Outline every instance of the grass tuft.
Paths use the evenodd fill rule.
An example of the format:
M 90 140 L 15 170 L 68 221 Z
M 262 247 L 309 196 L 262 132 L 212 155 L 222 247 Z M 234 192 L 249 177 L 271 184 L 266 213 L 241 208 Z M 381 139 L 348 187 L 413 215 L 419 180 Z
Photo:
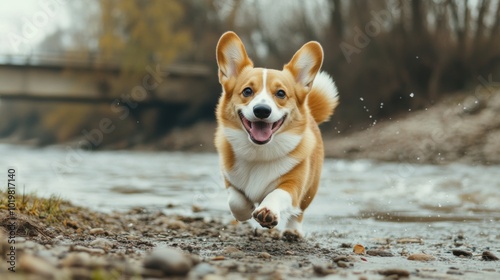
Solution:
M 43 198 L 39 197 L 35 194 L 27 194 L 23 193 L 22 195 L 17 195 L 16 200 L 16 212 L 44 220 L 49 224 L 61 222 L 68 217 L 68 210 L 63 210 L 63 205 L 66 204 L 58 195 L 52 195 L 48 198 Z M 8 197 L 6 191 L 0 189 L 0 210 L 8 210 Z

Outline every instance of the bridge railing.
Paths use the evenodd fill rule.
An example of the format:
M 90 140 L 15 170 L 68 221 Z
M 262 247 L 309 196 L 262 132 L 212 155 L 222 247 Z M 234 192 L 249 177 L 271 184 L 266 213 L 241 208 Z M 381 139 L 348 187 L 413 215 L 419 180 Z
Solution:
M 37 53 L 23 54 L 12 54 L 0 53 L 0 65 L 21 65 L 52 65 L 57 66 L 61 65 L 74 66 L 92 66 L 105 65 L 111 67 L 119 67 L 116 59 L 105 58 L 97 53 L 87 52 L 35 52 Z
M 119 71 L 121 66 L 117 63 L 118 59 L 106 58 L 97 53 L 87 52 L 37 52 L 37 53 L 17 55 L 19 54 L 4 54 L 0 53 L 0 66 L 14 66 L 21 67 L 25 66 L 40 67 L 54 67 L 72 69 L 76 69 L 83 68 L 91 70 L 92 69 L 106 69 L 112 71 Z M 190 76 L 195 77 L 206 77 L 210 75 L 211 71 L 206 65 L 189 63 L 180 63 L 176 64 L 163 65 L 162 68 L 173 76 L 182 76 L 186 77 Z

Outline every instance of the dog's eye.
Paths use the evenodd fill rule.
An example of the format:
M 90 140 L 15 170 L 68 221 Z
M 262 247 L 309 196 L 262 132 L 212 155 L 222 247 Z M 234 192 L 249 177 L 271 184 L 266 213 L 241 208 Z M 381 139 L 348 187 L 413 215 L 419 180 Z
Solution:
M 281 99 L 284 99 L 286 97 L 286 93 L 282 90 L 278 90 L 275 95 L 277 97 Z
M 248 87 L 244 89 L 242 93 L 243 96 L 245 97 L 249 97 L 253 95 L 253 90 L 250 88 Z

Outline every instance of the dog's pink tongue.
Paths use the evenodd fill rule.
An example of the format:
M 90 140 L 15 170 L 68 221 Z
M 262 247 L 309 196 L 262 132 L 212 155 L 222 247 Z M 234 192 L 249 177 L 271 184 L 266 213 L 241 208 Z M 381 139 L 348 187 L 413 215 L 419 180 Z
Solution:
M 251 127 L 250 132 L 252 136 L 255 140 L 263 142 L 269 139 L 272 135 L 272 124 L 263 122 L 253 122 Z

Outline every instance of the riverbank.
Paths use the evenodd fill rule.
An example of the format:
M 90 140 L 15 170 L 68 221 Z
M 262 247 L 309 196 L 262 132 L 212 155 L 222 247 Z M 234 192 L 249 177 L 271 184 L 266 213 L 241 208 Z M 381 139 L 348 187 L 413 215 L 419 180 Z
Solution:
M 343 137 L 325 140 L 326 154 L 333 157 L 351 159 L 370 159 L 384 161 L 390 161 L 416 163 L 443 164 L 455 162 L 474 164 L 491 165 L 500 163 L 500 120 L 498 116 L 500 112 L 500 91 L 489 91 L 485 90 L 474 95 L 458 94 L 447 98 L 432 107 L 406 115 L 402 117 L 379 123 L 366 130 Z
M 10 248 L 8 225 L 10 221 L 4 198 L 0 210 L 0 249 L 2 257 L 14 252 L 14 273 L 7 271 L 11 264 L 2 260 L 1 279 L 147 279 L 238 279 L 318 279 L 328 275 L 332 279 L 384 279 L 387 275 L 393 279 L 405 277 L 412 279 L 498 279 L 500 273 L 495 255 L 499 256 L 498 231 L 496 236 L 487 230 L 462 232 L 458 229 L 442 229 L 429 227 L 424 233 L 416 231 L 404 234 L 390 230 L 390 226 L 375 225 L 368 220 L 362 221 L 364 229 L 358 228 L 355 232 L 336 231 L 329 233 L 309 233 L 303 240 L 286 240 L 275 230 L 254 229 L 247 223 L 238 223 L 204 215 L 197 209 L 192 216 L 165 215 L 161 210 L 150 211 L 142 208 L 106 214 L 75 206 L 57 198 L 43 199 L 27 195 L 18 205 L 18 209 L 15 213 L 15 221 L 19 226 L 15 234 L 15 249 Z M 385 232 L 385 237 L 380 237 L 380 232 Z

